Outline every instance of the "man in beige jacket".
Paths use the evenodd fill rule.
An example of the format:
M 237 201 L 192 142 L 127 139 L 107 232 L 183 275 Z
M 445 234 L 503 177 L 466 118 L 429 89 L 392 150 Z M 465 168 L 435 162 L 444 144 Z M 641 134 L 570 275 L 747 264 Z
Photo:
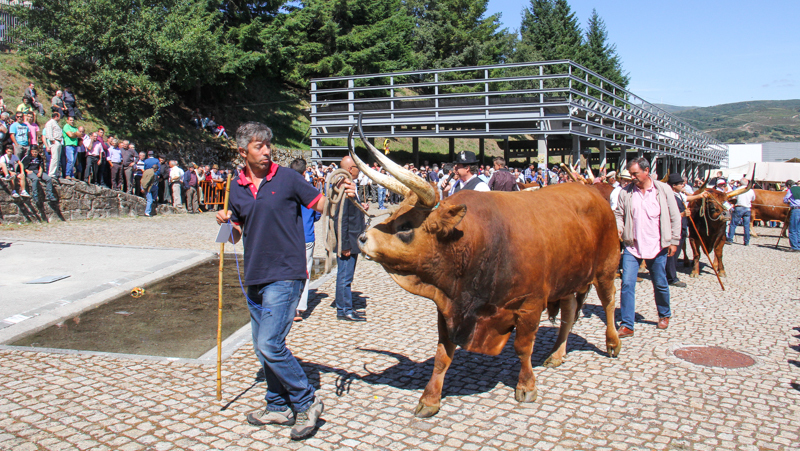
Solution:
M 635 288 L 639 265 L 644 261 L 650 273 L 655 294 L 655 300 L 659 317 L 657 329 L 667 329 L 671 315 L 669 286 L 667 280 L 665 267 L 667 258 L 677 252 L 681 234 L 681 219 L 678 207 L 670 186 L 650 177 L 650 163 L 644 158 L 637 158 L 628 162 L 627 169 L 633 181 L 620 192 L 617 206 L 615 213 L 619 234 L 624 246 L 622 258 L 622 277 L 620 301 L 621 319 L 619 333 L 620 338 L 634 336 L 635 303 Z

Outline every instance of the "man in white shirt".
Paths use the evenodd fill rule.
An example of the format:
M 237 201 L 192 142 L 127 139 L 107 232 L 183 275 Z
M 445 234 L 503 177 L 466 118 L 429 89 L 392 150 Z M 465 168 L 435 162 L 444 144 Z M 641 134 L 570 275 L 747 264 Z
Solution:
M 610 204 L 612 211 L 616 210 L 620 193 L 623 187 L 629 183 L 631 179 L 630 175 L 627 169 L 623 169 L 619 174 L 613 171 L 606 175 L 608 182 L 614 186 L 614 189 L 609 196 Z
M 169 177 L 170 187 L 172 191 L 173 205 L 176 208 L 182 208 L 181 191 L 182 179 L 184 175 L 184 171 L 178 166 L 177 161 L 173 160 L 168 163 L 170 168 Z
M 746 192 L 736 197 L 736 204 L 733 209 L 726 244 L 732 244 L 737 226 L 741 220 L 744 229 L 744 245 L 749 246 L 750 236 L 751 208 L 752 203 L 755 199 L 755 192 L 751 189 Z M 744 178 L 740 181 L 740 186 L 746 186 L 750 182 Z
M 43 132 L 43 137 L 47 148 L 50 154 L 50 160 L 48 174 L 51 178 L 55 178 L 59 168 L 60 156 L 63 143 L 63 131 L 59 124 L 59 122 L 61 115 L 59 112 L 53 112 L 50 119 L 45 125 Z
M 466 151 L 462 151 L 457 157 L 454 169 L 460 180 L 459 184 L 454 189 L 453 194 L 463 189 L 487 192 L 490 191 L 489 186 L 478 177 L 478 170 L 477 161 L 474 152 Z

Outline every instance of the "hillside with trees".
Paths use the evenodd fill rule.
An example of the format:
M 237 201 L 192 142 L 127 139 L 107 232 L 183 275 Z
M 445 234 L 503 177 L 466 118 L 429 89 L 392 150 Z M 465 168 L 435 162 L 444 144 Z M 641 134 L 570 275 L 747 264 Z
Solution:
M 583 29 L 566 0 L 531 0 L 525 9 L 519 31 L 502 27 L 499 15 L 486 15 L 488 0 L 157 0 L 132 2 L 128 0 L 34 0 L 32 8 L 12 7 L 13 13 L 27 25 L 11 31 L 23 61 L 18 61 L 20 76 L 37 80 L 48 100 L 56 88 L 70 84 L 76 91 L 86 115 L 115 132 L 125 133 L 147 144 L 160 140 L 197 141 L 200 135 L 188 124 L 193 110 L 212 113 L 231 132 L 243 121 L 260 120 L 275 127 L 279 145 L 308 148 L 307 96 L 310 78 L 569 58 L 626 87 L 630 80 L 596 10 Z M 6 91 L 4 95 L 16 97 L 19 93 Z
M 731 143 L 800 141 L 800 99 L 779 101 L 756 101 L 732 103 L 709 107 L 688 109 L 679 111 L 673 114 L 683 119 L 695 127 L 711 135 L 722 142 Z

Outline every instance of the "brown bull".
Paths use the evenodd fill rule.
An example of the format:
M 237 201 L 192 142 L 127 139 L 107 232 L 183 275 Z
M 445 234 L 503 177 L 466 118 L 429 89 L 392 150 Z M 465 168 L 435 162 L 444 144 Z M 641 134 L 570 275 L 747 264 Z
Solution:
M 614 325 L 615 297 L 614 279 L 619 260 L 619 243 L 614 215 L 597 191 L 577 183 L 563 184 L 532 192 L 480 192 L 463 190 L 443 200 L 423 181 L 387 158 L 363 139 L 372 154 L 395 179 L 371 170 L 351 151 L 351 155 L 361 171 L 378 183 L 407 196 L 405 202 L 387 220 L 364 233 L 359 239 L 359 247 L 367 257 L 381 264 L 398 284 L 411 293 L 431 299 L 437 305 L 439 337 L 433 372 L 415 411 L 417 417 L 430 417 L 439 410 L 445 373 L 450 365 L 457 345 L 468 351 L 491 355 L 499 354 L 516 328 L 514 348 L 522 364 L 514 398 L 523 403 L 535 400 L 537 392 L 531 357 L 540 319 L 545 308 L 559 306 L 562 319 L 556 342 L 544 366 L 560 366 L 566 353 L 566 340 L 590 288 L 594 285 L 605 311 L 607 352 L 615 358 L 622 348 Z M 535 248 L 537 258 L 530 258 Z
M 703 244 L 709 253 L 714 252 L 714 260 L 712 264 L 722 278 L 726 275 L 723 262 L 723 252 L 726 240 L 726 227 L 731 218 L 730 212 L 724 204 L 728 201 L 752 188 L 752 180 L 749 186 L 741 188 L 729 193 L 725 193 L 714 189 L 706 189 L 706 183 L 693 194 L 700 194 L 704 191 L 708 193 L 708 197 L 690 202 L 688 208 L 691 212 L 691 221 L 694 225 L 689 227 L 689 239 L 693 255 L 692 271 L 689 277 L 698 277 L 700 268 L 699 263 L 703 250 Z
M 614 190 L 614 186 L 604 182 L 600 183 L 594 183 L 594 176 L 589 168 L 590 179 L 588 180 L 582 176 L 570 166 L 568 167 L 562 163 L 561 165 L 567 172 L 570 177 L 576 182 L 585 184 L 598 191 L 603 198 L 610 204 L 610 193 Z
M 783 222 L 787 220 L 787 215 L 790 210 L 788 206 L 782 202 L 786 193 L 781 191 L 774 191 L 754 189 L 755 197 L 751 204 L 751 230 L 753 221 L 774 221 Z

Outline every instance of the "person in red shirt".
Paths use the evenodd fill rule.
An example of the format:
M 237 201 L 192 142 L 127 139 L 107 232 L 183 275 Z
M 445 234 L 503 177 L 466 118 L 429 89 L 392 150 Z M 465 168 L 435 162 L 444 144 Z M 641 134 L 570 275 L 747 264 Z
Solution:
M 271 160 L 272 130 L 262 123 L 246 122 L 237 129 L 236 138 L 239 153 L 246 163 L 231 184 L 229 199 L 230 210 L 220 210 L 215 217 L 219 225 L 230 222 L 233 226 L 231 240 L 235 243 L 244 236 L 245 259 L 244 266 L 248 306 L 251 314 L 251 326 L 256 356 L 264 369 L 267 385 L 266 408 L 247 414 L 247 422 L 257 426 L 269 424 L 293 425 L 290 437 L 296 441 L 311 436 L 324 407 L 301 367 L 286 345 L 286 338 L 291 328 L 304 284 L 307 277 L 304 231 L 300 205 L 321 212 L 328 200 L 296 171 L 279 166 Z M 344 184 L 348 197 L 355 197 L 356 184 L 351 181 Z

